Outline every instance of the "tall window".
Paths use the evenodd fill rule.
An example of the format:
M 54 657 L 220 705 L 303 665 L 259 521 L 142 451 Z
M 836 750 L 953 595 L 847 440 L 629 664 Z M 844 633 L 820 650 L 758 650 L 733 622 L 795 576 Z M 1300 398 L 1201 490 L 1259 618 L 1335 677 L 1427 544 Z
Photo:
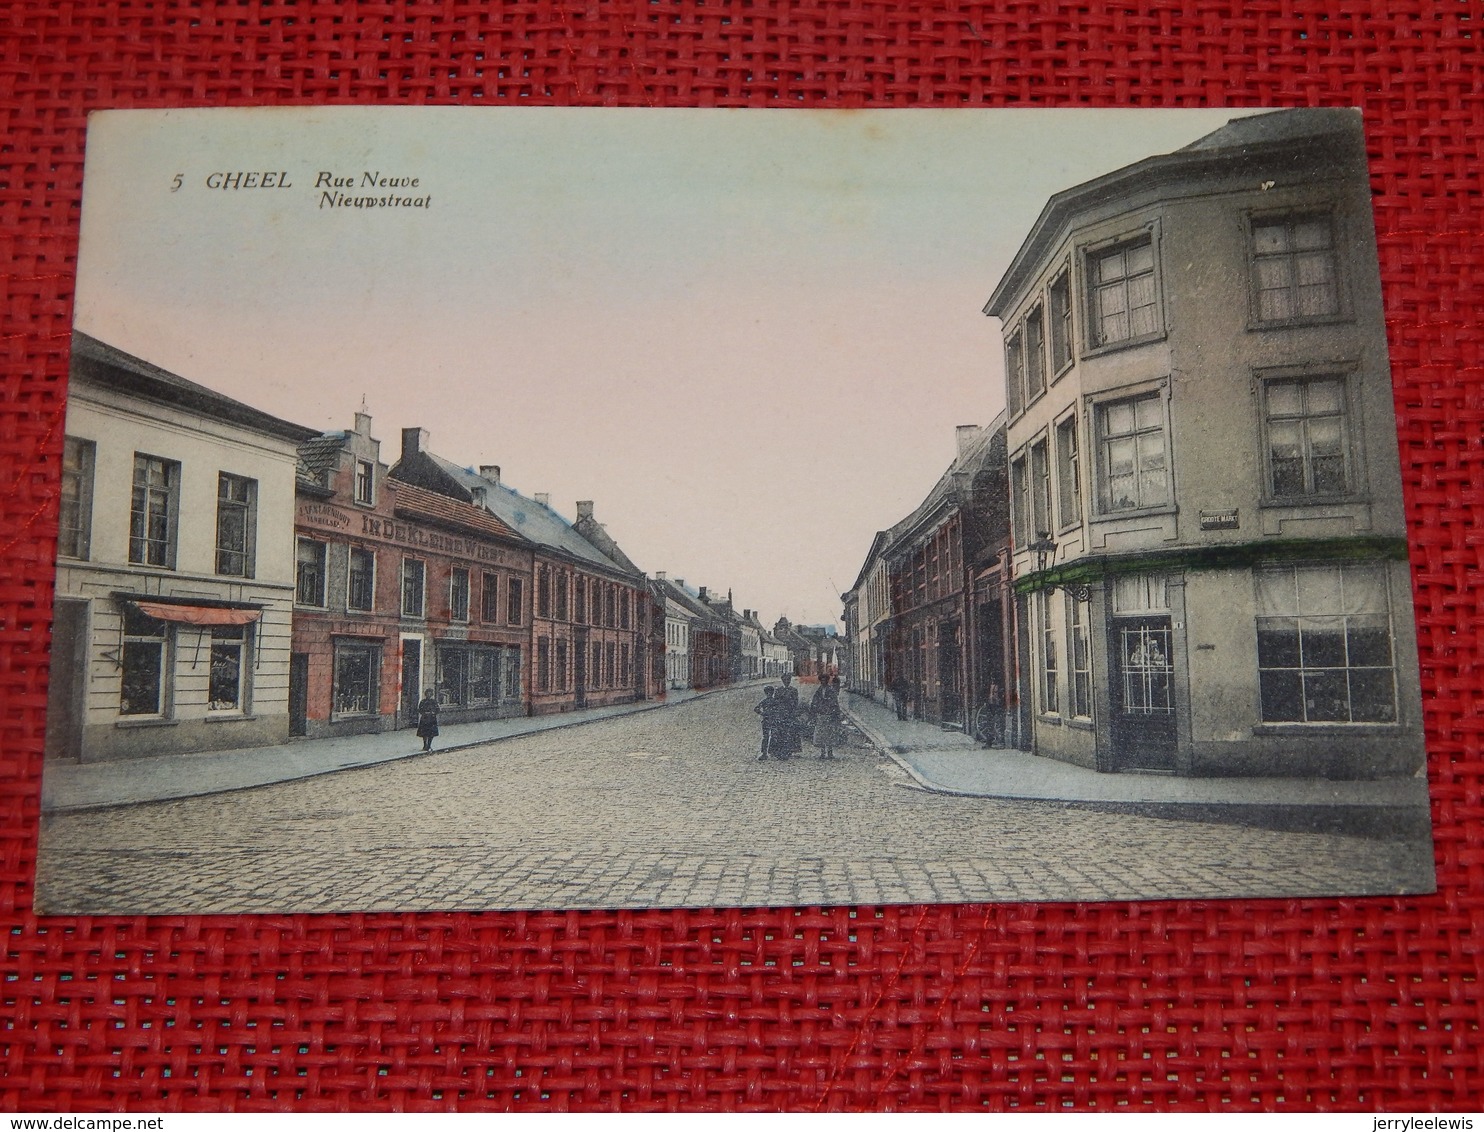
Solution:
M 1057 643 L 1054 627 L 1052 623 L 1050 594 L 1043 589 L 1036 594 L 1042 639 L 1042 711 L 1048 714 L 1055 714 L 1059 712 Z
M 1069 595 L 1068 610 L 1068 650 L 1071 672 L 1070 690 L 1071 694 L 1070 712 L 1074 717 L 1086 719 L 1091 717 L 1091 700 L 1092 678 L 1091 652 L 1088 628 L 1089 624 L 1089 607 L 1087 602 Z
M 630 664 L 630 647 L 628 643 L 622 643 L 619 652 L 620 673 L 618 683 L 625 685 L 632 683 L 632 672 Z M 757 663 L 757 658 L 751 658 L 753 665 Z
M 1025 334 L 1025 365 L 1027 392 L 1027 402 L 1033 401 L 1046 390 L 1046 374 L 1044 320 L 1042 308 L 1037 305 L 1026 319 Z
M 1091 325 L 1095 346 L 1102 346 L 1140 339 L 1158 333 L 1159 326 L 1152 243 L 1147 239 L 1090 256 L 1088 261 L 1091 292 Z
M 1032 535 L 1038 539 L 1050 533 L 1052 527 L 1050 514 L 1051 498 L 1048 441 L 1043 438 L 1032 446 L 1030 452 L 1032 487 Z
M 619 620 L 619 627 L 623 629 L 630 629 L 632 613 L 632 592 L 625 589 L 619 592 L 618 596 Z
M 1264 386 L 1271 494 L 1277 499 L 1342 494 L 1348 490 L 1346 404 L 1345 379 L 1328 376 L 1304 379 L 1267 381 Z
M 1101 473 L 1100 494 L 1101 509 L 1106 512 L 1138 509 L 1163 505 L 1170 501 L 1170 492 L 1163 410 L 1160 395 L 1156 394 L 1101 405 L 1098 410 Z
M 1073 323 L 1070 283 L 1070 272 L 1063 272 L 1050 286 L 1050 327 L 1051 361 L 1053 373 L 1058 373 L 1072 361 Z
M 481 596 L 481 620 L 486 623 L 492 624 L 498 621 L 499 607 L 499 575 L 487 572 L 482 575 Z
M 616 643 L 612 641 L 607 641 L 605 647 L 606 684 L 611 687 L 618 683 L 616 665 Z
M 381 653 L 380 646 L 351 642 L 336 642 L 334 649 L 334 666 L 332 692 L 332 714 L 336 716 L 375 715 L 379 709 L 379 680 Z
M 521 697 L 521 652 L 519 647 L 511 647 L 505 650 L 504 672 L 505 690 L 505 698 L 518 701 Z
M 548 692 L 551 687 L 550 658 L 550 640 L 546 637 L 541 637 L 537 639 L 536 662 L 536 677 L 538 690 L 542 692 Z
M 1269 722 L 1329 722 L 1392 723 L 1397 718 L 1387 578 L 1383 567 L 1366 565 L 1273 567 L 1257 571 L 1258 611 L 1257 620 L 1261 718 Z
M 1007 405 L 1009 416 L 1013 417 L 1019 414 L 1024 404 L 1024 353 L 1022 335 L 1018 332 L 1009 337 L 1006 342 L 1006 363 Z
M 542 617 L 551 617 L 551 572 L 545 566 L 537 570 L 536 581 L 536 615 Z
M 468 569 L 456 567 L 450 571 L 450 619 L 457 622 L 465 622 L 469 621 L 470 603 L 470 575 Z
M 1056 426 L 1056 443 L 1058 503 L 1058 521 L 1063 528 L 1080 522 L 1081 489 L 1076 416 L 1070 416 Z
M 470 650 L 468 701 L 471 706 L 491 703 L 497 700 L 499 688 L 498 679 L 498 655 L 504 650 L 489 648 L 475 648 Z
M 585 623 L 587 619 L 587 599 L 588 585 L 586 577 L 580 575 L 576 578 L 575 587 L 575 599 L 574 620 L 579 623 Z
M 170 628 L 164 623 L 141 613 L 131 605 L 126 605 L 123 614 L 123 643 L 121 657 L 121 679 L 120 714 L 126 716 L 163 716 L 166 711 L 166 677 Z
M 510 577 L 507 584 L 507 623 L 511 625 L 520 625 L 523 621 L 523 579 L 519 577 Z
M 179 464 L 136 452 L 134 459 L 129 558 L 131 563 L 173 568 L 176 519 L 175 512 L 179 480 Z
M 1328 216 L 1309 216 L 1257 222 L 1252 225 L 1252 255 L 1256 320 L 1264 322 L 1283 322 L 1334 315 L 1340 312 L 1338 277 L 1332 222 Z
M 326 543 L 300 537 L 297 542 L 296 587 L 295 601 L 301 605 L 323 608 L 326 604 Z
M 350 547 L 348 569 L 347 608 L 352 611 L 368 612 L 374 609 L 375 570 L 375 555 L 373 550 L 359 547 Z
M 554 683 L 557 691 L 566 691 L 568 678 L 568 641 L 558 639 L 555 643 L 555 662 Z
M 1020 457 L 1011 463 L 1011 483 L 1013 498 L 1013 532 L 1016 546 L 1022 548 L 1028 545 L 1033 537 L 1029 534 L 1031 523 L 1030 488 L 1025 457 Z
M 423 618 L 425 609 L 425 595 L 426 567 L 423 561 L 411 558 L 405 558 L 402 564 L 401 587 L 401 598 L 402 616 Z
M 558 620 L 567 620 L 569 611 L 569 577 L 566 571 L 559 571 L 555 572 L 555 615 Z
M 216 556 L 216 574 L 250 578 L 253 573 L 253 555 L 254 513 L 256 498 L 256 481 L 224 472 L 219 474 L 219 485 L 217 505 Z
M 82 559 L 89 558 L 94 468 L 96 445 L 91 441 L 69 436 L 64 440 L 59 526 L 58 555 Z
M 211 649 L 208 710 L 240 712 L 246 710 L 246 673 L 252 669 L 248 658 L 249 632 L 246 626 L 213 626 L 211 630 Z
M 591 647 L 591 665 L 590 682 L 595 686 L 600 686 L 604 684 L 602 676 L 602 643 L 594 640 Z
M 355 467 L 354 492 L 355 502 L 366 505 L 374 504 L 374 464 L 369 461 L 357 460 Z

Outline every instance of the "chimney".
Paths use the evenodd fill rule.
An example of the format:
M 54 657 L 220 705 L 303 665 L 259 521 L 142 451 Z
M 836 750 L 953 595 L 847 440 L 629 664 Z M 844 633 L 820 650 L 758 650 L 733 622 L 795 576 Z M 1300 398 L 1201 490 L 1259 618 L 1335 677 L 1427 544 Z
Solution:
M 539 506 L 550 508 L 550 497 L 549 493 L 536 493 L 534 496 L 535 501 Z
M 962 460 L 967 454 L 979 432 L 979 425 L 957 425 L 956 430 L 957 457 Z
M 580 500 L 576 502 L 576 516 L 578 520 L 587 519 L 591 520 L 594 515 L 594 502 L 590 500 L 584 501 Z
M 709 601 L 707 587 L 701 586 L 698 591 L 699 598 L 704 602 Z
M 428 431 L 423 428 L 402 428 L 402 452 L 401 457 L 404 461 L 425 451 L 430 439 Z
M 685 587 L 685 582 L 683 578 L 675 578 L 675 585 L 683 590 Z
M 474 486 L 471 491 L 473 503 L 479 506 L 485 506 L 487 503 L 487 489 L 483 486 Z
M 657 571 L 655 575 L 656 580 L 662 582 L 667 582 L 667 571 Z
M 479 465 L 479 475 L 497 485 L 500 483 L 501 469 L 499 465 Z

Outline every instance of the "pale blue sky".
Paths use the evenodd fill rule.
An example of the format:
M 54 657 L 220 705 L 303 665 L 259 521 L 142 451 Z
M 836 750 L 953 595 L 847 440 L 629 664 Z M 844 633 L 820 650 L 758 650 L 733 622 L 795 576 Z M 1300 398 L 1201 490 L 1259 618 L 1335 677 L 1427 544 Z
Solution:
M 1183 146 L 1245 111 L 944 110 L 802 111 L 509 108 L 318 108 L 107 112 L 90 119 L 76 315 L 79 329 L 173 371 L 311 428 L 345 428 L 364 395 L 388 462 L 396 462 L 401 427 L 427 427 L 437 453 L 464 464 L 497 463 L 517 490 L 548 493 L 563 515 L 584 498 L 640 567 L 735 593 L 739 605 L 813 624 L 833 620 L 875 532 L 904 516 L 952 459 L 954 425 L 987 423 L 1003 406 L 999 329 L 980 310 L 1049 195 L 1144 157 Z M 428 210 L 324 210 L 312 185 L 320 171 L 360 175 L 418 176 Z M 204 187 L 211 171 L 287 170 L 292 189 L 225 192 Z

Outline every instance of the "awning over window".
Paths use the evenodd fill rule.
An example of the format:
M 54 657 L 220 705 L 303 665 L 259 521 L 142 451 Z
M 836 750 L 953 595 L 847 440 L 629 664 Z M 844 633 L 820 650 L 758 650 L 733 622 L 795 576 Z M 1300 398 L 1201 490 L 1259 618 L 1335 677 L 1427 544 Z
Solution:
M 259 621 L 262 610 L 247 608 L 225 608 L 210 606 L 144 601 L 131 601 L 132 605 L 142 614 L 160 621 L 205 626 L 217 625 L 240 626 Z

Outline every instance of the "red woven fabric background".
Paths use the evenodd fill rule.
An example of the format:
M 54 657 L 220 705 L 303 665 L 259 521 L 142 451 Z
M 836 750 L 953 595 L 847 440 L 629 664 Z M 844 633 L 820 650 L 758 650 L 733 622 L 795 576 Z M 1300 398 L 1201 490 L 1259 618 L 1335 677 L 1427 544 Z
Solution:
M 1484 622 L 1484 372 L 1481 368 L 1484 4 L 1406 0 L 1142 0 L 1136 12 L 1107 13 L 1028 0 L 876 0 L 403 2 L 64 0 L 7 5 L 0 17 L 0 224 L 6 285 L 0 347 L 0 813 L 0 912 L 10 930 L 3 956 L 0 1104 L 29 1109 L 691 1108 L 1472 1108 L 1484 1103 L 1479 991 L 1484 930 L 1480 643 Z M 68 919 L 32 915 L 63 395 L 86 115 L 91 108 L 314 102 L 787 106 L 1118 105 L 1361 105 L 1367 124 L 1415 568 L 1440 892 L 1431 898 L 627 913 Z

